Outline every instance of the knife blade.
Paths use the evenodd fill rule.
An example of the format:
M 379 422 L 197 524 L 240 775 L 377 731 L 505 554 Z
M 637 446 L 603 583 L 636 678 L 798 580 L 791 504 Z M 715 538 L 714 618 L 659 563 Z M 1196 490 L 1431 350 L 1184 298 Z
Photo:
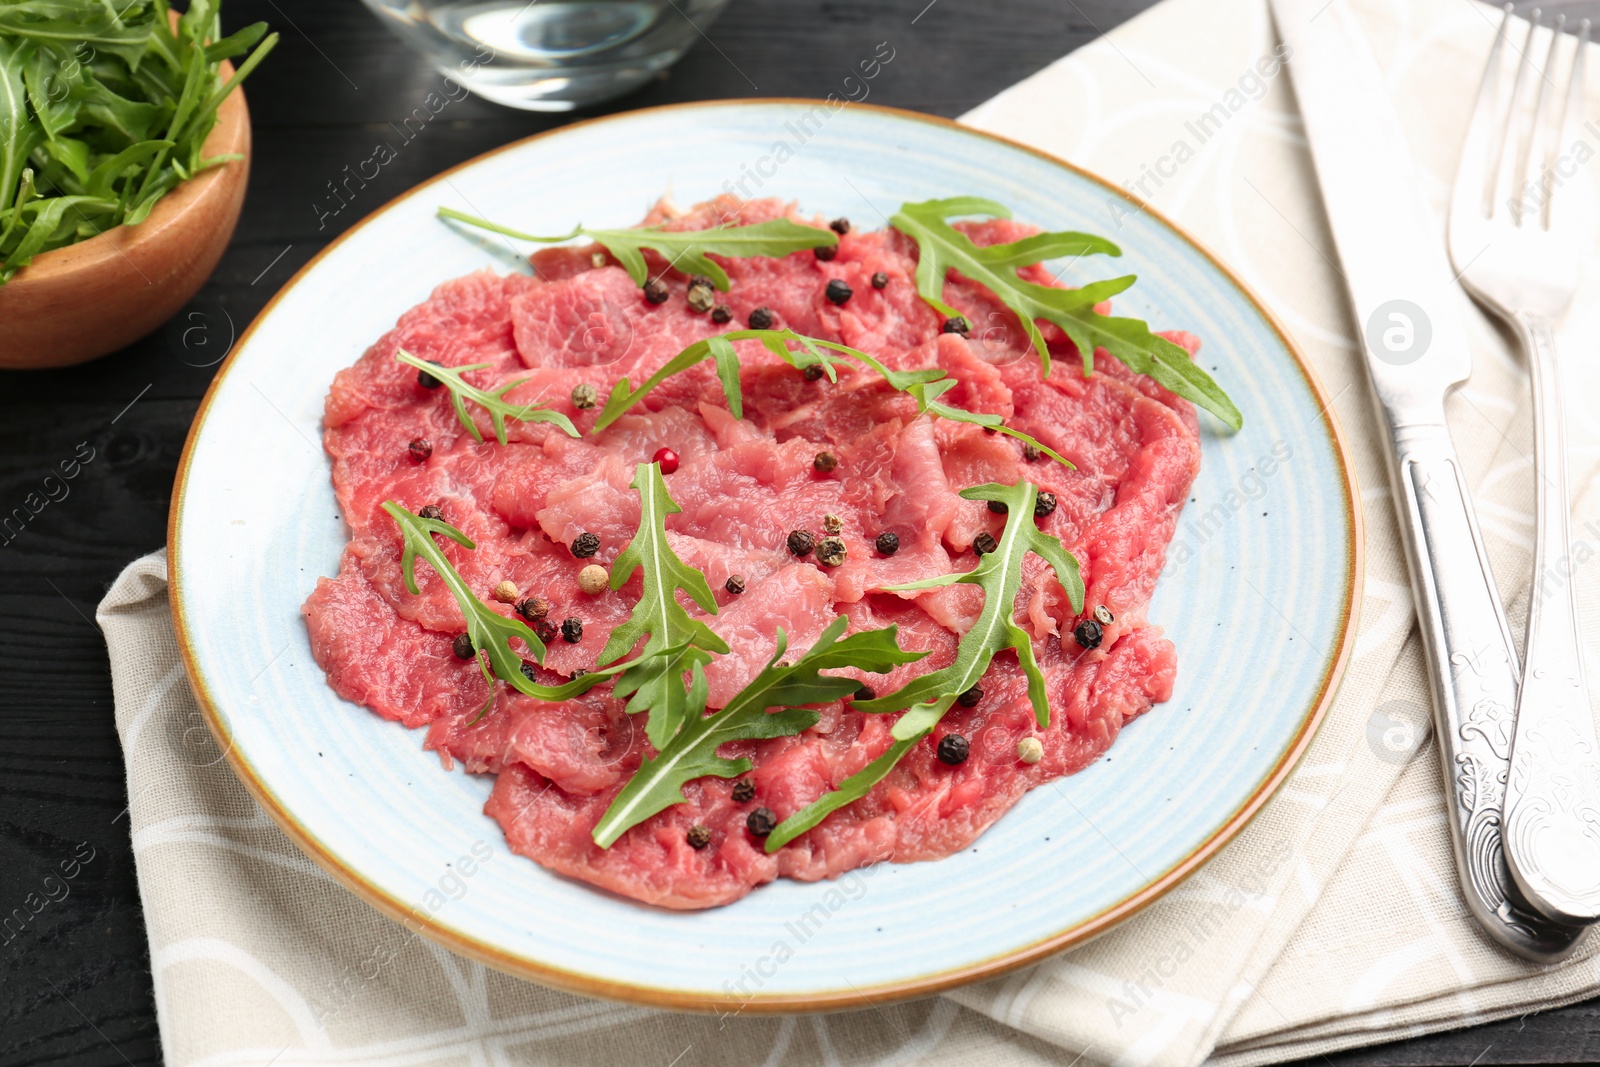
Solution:
M 1471 359 L 1442 233 L 1426 203 L 1397 112 L 1366 39 L 1353 16 L 1339 0 L 1270 0 L 1277 29 L 1291 50 L 1288 65 L 1358 331 L 1373 399 L 1385 433 L 1386 458 L 1424 646 L 1456 865 L 1468 909 L 1492 938 L 1519 956 L 1548 964 L 1574 950 L 1586 929 L 1552 923 L 1520 901 L 1505 865 L 1501 819 L 1519 681 L 1516 651 L 1444 414 L 1444 397 L 1471 374 Z

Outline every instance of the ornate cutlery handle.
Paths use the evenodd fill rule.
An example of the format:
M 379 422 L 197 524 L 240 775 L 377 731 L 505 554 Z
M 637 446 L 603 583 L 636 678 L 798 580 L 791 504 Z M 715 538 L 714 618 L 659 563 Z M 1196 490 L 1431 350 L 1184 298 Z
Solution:
M 1569 547 L 1569 511 L 1562 402 L 1554 338 L 1548 320 L 1519 314 L 1513 322 L 1529 358 L 1534 406 L 1535 547 L 1522 687 L 1518 701 L 1510 777 L 1505 798 L 1505 847 L 1510 872 L 1529 904 L 1557 923 L 1586 924 L 1600 920 L 1600 749 L 1583 674 Z
M 1392 427 L 1395 498 L 1405 541 L 1434 706 L 1436 730 L 1447 789 L 1450 828 L 1459 875 L 1469 909 L 1493 938 L 1522 957 L 1542 962 L 1559 960 L 1574 948 L 1585 930 L 1553 923 L 1513 902 L 1501 841 L 1501 812 L 1508 773 L 1518 678 L 1515 651 L 1455 452 L 1442 418 L 1435 424 Z

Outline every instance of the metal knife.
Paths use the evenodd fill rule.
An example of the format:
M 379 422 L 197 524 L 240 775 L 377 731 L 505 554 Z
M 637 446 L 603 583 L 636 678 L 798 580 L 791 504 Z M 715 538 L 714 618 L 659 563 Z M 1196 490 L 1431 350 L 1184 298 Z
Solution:
M 1586 928 L 1555 924 L 1528 908 L 1517 896 L 1503 857 L 1501 819 L 1519 680 L 1516 652 L 1444 415 L 1444 396 L 1471 375 L 1471 362 L 1441 228 L 1435 226 L 1391 99 L 1361 29 L 1341 0 L 1270 0 L 1278 32 L 1292 49 L 1287 62 L 1361 339 L 1372 392 L 1386 437 L 1389 472 L 1424 644 L 1455 857 L 1468 908 L 1491 937 L 1519 956 L 1548 964 L 1573 951 Z

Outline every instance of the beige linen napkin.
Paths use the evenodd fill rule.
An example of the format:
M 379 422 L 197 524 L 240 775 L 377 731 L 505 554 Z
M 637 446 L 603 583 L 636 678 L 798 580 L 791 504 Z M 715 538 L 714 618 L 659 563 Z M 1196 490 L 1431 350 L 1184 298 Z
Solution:
M 305 859 L 252 803 L 213 744 L 190 697 L 174 644 L 160 553 L 132 564 L 100 605 L 128 769 L 132 828 L 166 1060 L 176 1064 L 850 1064 L 1131 1064 L 1260 1063 L 1463 1025 L 1569 1002 L 1600 991 L 1592 947 L 1558 968 L 1541 969 L 1507 957 L 1478 933 L 1457 894 L 1404 565 L 1331 244 L 1265 0 L 1170 0 L 977 109 L 965 120 L 1079 162 L 1143 193 L 1231 263 L 1277 312 L 1317 366 L 1352 443 L 1367 509 L 1367 572 L 1358 649 L 1328 720 L 1294 777 L 1240 837 L 1203 871 L 1110 935 L 1043 965 L 938 998 L 822 1017 L 767 1019 L 683 1016 L 582 999 L 506 978 L 417 938 L 360 903 Z M 1354 5 L 1393 88 L 1436 209 L 1442 211 L 1477 72 L 1499 16 L 1473 0 L 1331 0 Z M 1504 591 L 1518 616 L 1528 582 L 1531 492 L 1525 375 L 1501 337 L 1466 304 L 1476 372 L 1449 410 Z M 1600 635 L 1600 425 L 1586 400 L 1600 399 L 1600 375 L 1582 342 L 1600 331 L 1600 305 L 1590 280 L 1564 329 L 1576 523 L 1572 555 L 1592 652 Z M 1600 91 L 1586 109 L 1600 118 Z

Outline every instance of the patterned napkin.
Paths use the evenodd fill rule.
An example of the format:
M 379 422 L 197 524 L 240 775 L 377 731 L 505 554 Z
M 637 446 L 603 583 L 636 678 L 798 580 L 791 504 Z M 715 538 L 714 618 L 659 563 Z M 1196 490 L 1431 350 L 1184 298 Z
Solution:
M 1406 572 L 1345 300 L 1291 92 L 1264 0 L 1170 0 L 975 110 L 965 121 L 1079 162 L 1140 192 L 1231 263 L 1281 317 L 1318 369 L 1350 438 L 1367 507 L 1367 576 L 1358 649 L 1329 718 L 1292 780 L 1226 851 L 1161 901 L 1101 939 L 1030 970 L 926 1000 L 826 1016 L 771 1018 L 688 1016 L 583 999 L 500 976 L 415 936 L 358 901 L 302 856 L 254 805 L 214 746 L 187 689 L 168 614 L 163 553 L 131 564 L 101 604 L 129 778 L 131 821 L 165 1056 L 170 1064 L 434 1064 L 997 1064 L 1257 1064 L 1456 1027 L 1572 1002 L 1600 991 L 1592 943 L 1563 965 L 1541 969 L 1506 956 L 1477 931 L 1457 893 Z M 1351 4 L 1375 44 L 1440 219 L 1478 72 L 1500 16 L 1474 0 L 1330 0 Z M 1462 300 L 1474 345 L 1475 377 L 1451 402 L 1450 416 L 1515 626 L 1529 585 L 1532 486 L 1525 373 L 1502 336 Z M 1600 371 L 1584 342 L 1600 333 L 1600 293 L 1591 278 L 1564 327 L 1576 526 L 1571 553 L 1591 652 L 1600 642 L 1600 422 L 1585 398 L 1600 398 Z M 1584 162 L 1575 180 L 1594 182 L 1600 165 Z M 1600 91 L 1590 92 L 1586 111 L 1600 118 Z

